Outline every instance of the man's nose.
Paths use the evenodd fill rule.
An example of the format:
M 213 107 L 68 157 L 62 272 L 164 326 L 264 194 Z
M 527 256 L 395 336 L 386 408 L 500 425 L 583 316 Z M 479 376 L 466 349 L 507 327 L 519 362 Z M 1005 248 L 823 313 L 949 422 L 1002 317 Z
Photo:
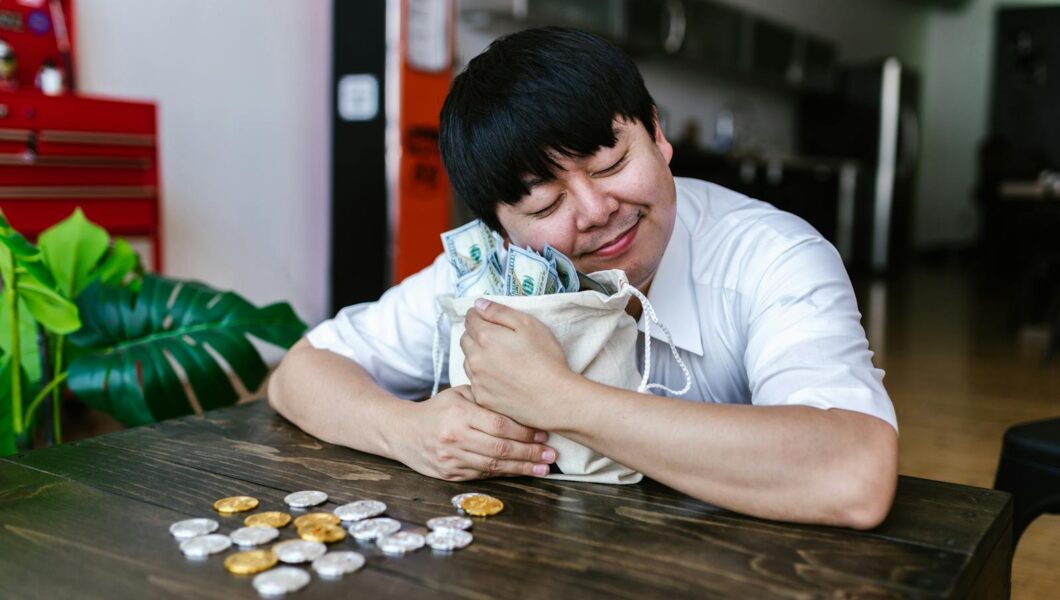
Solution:
M 609 221 L 611 216 L 619 207 L 618 201 L 604 190 L 590 184 L 583 187 L 578 195 L 579 207 L 577 219 L 577 225 L 579 229 L 586 230 L 606 225 Z

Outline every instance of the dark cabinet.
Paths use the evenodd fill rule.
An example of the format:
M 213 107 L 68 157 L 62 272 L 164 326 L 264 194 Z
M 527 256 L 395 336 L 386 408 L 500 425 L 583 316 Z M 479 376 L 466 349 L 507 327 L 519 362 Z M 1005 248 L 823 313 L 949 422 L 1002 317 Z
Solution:
M 832 85 L 837 52 L 833 43 L 731 5 L 711 0 L 525 0 L 524 9 L 467 9 L 471 12 L 487 12 L 491 18 L 510 20 L 529 26 L 555 25 L 582 29 L 608 37 L 637 57 L 674 57 L 691 70 L 708 70 L 760 83 L 822 92 Z
M 750 30 L 751 52 L 749 67 L 750 72 L 757 77 L 772 81 L 790 81 L 790 72 L 797 68 L 795 62 L 796 34 L 791 30 L 774 23 L 756 18 Z
M 836 53 L 833 43 L 727 5 L 707 0 L 624 0 L 624 33 L 616 38 L 637 56 L 669 56 L 683 59 L 687 66 L 740 77 L 759 83 L 792 87 L 804 90 L 825 90 L 832 84 Z M 538 22 L 546 14 L 530 12 L 531 18 Z M 595 27 L 610 26 L 610 20 Z M 546 16 L 559 16 L 556 11 Z
M 561 25 L 593 32 L 616 40 L 623 36 L 624 24 L 624 0 L 526 0 L 527 15 L 534 22 Z
M 736 10 L 725 6 L 706 2 L 690 1 L 686 7 L 687 23 L 686 40 L 681 54 L 685 57 L 711 67 L 736 70 L 743 66 L 742 51 L 742 41 L 746 37 L 747 17 Z
M 836 77 L 837 50 L 835 46 L 829 42 L 815 37 L 805 36 L 803 40 L 801 64 L 802 72 L 802 79 L 801 83 L 804 88 L 815 90 L 824 90 L 829 89 L 834 85 Z

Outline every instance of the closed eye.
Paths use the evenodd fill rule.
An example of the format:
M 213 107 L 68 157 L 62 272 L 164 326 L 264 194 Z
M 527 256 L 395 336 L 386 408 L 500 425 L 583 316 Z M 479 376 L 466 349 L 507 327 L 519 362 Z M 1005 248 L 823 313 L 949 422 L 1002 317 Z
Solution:
M 537 218 L 545 217 L 552 213 L 560 204 L 564 197 L 566 193 L 561 193 L 556 199 L 556 200 L 541 210 L 530 213 L 530 216 Z
M 624 165 L 628 156 L 628 150 L 620 159 L 610 166 L 604 169 L 593 174 L 594 177 L 601 176 L 606 176 L 614 173 L 621 169 Z

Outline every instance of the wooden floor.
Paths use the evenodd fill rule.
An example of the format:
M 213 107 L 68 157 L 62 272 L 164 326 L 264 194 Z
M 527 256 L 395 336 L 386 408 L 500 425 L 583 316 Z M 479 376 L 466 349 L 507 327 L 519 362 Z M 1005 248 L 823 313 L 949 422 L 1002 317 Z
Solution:
M 1004 286 L 986 287 L 971 267 L 951 264 L 917 267 L 889 282 L 857 281 L 859 300 L 871 346 L 876 352 L 876 365 L 886 370 L 885 384 L 897 409 L 900 431 L 900 470 L 903 474 L 986 487 L 993 485 L 1003 433 L 1010 425 L 1031 420 L 1060 416 L 1060 358 L 1047 365 L 1042 364 L 1045 335 L 1028 328 L 1014 333 L 1007 328 L 1008 292 Z M 1045 516 L 1034 522 L 1020 540 L 1013 565 L 1013 598 L 1020 600 L 1060 598 L 1060 516 Z
M 1007 291 L 1002 287 L 985 291 L 970 267 L 951 264 L 917 267 L 887 282 L 857 281 L 856 286 L 864 322 L 879 366 L 887 371 L 885 382 L 896 407 L 901 431 L 900 470 L 905 474 L 991 488 L 1005 428 L 1017 423 L 1060 415 L 1060 359 L 1045 367 L 1041 361 L 1045 338 L 1032 332 L 1014 333 L 1007 330 Z M 1060 516 L 1045 516 L 1033 523 L 1019 543 L 1013 566 L 1013 598 L 1020 600 L 1060 599 Z M 102 433 L 119 427 L 108 416 L 92 412 L 67 428 L 67 440 Z

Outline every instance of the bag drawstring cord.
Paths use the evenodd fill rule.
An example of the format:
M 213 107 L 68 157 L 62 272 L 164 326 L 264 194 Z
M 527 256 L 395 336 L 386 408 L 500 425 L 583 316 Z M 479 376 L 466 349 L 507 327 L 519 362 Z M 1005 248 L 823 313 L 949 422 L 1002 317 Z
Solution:
M 641 302 L 642 308 L 646 316 L 644 338 L 644 365 L 642 379 L 637 391 L 644 394 L 653 389 L 658 389 L 676 396 L 684 395 L 691 389 L 692 379 L 690 372 L 678 353 L 671 334 L 666 326 L 660 322 L 650 302 L 645 295 L 633 286 L 626 283 L 623 289 L 627 290 Z M 672 354 L 675 360 L 685 376 L 685 386 L 679 390 L 674 390 L 662 384 L 648 383 L 651 367 L 651 327 L 652 323 L 659 327 L 665 335 Z
M 442 351 L 440 347 L 440 330 L 445 314 L 441 309 L 440 305 L 437 306 L 437 314 L 435 326 L 433 334 L 432 355 L 434 378 L 431 394 L 433 398 L 439 391 L 443 360 Z

